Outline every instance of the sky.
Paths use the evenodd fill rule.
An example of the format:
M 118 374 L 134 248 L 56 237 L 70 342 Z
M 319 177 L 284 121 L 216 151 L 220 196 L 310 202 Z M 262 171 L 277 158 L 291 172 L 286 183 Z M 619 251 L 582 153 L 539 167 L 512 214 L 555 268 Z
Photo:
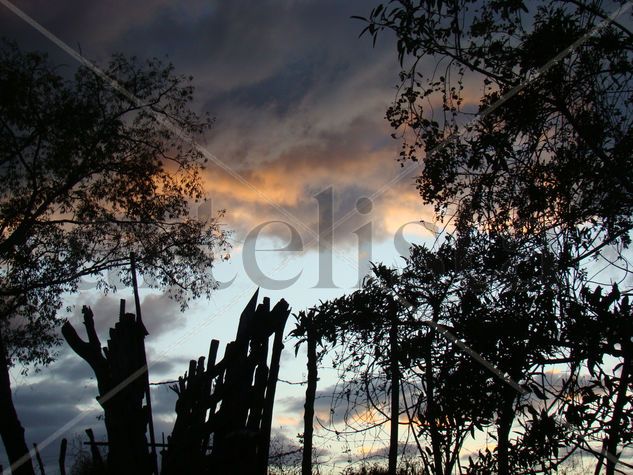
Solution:
M 223 163 L 225 170 L 211 162 L 203 174 L 208 202 L 191 208 L 192 215 L 207 216 L 225 208 L 224 225 L 231 230 L 231 260 L 218 266 L 215 277 L 225 284 L 208 300 L 195 301 L 185 313 L 163 294 L 145 289 L 141 290 L 143 314 L 150 333 L 147 342 L 151 381 L 173 380 L 187 369 L 189 359 L 205 355 L 211 338 L 219 339 L 222 347 L 234 338 L 239 313 L 259 286 L 261 296 L 270 296 L 273 303 L 285 297 L 295 313 L 333 297 L 352 291 L 372 260 L 400 266 L 407 245 L 394 243 L 399 230 L 406 241 L 433 242 L 432 211 L 424 207 L 414 187 L 415 166 L 401 168 L 395 160 L 401 144 L 393 139 L 384 113 L 396 94 L 398 67 L 394 39 L 385 33 L 373 47 L 369 37 L 357 38 L 364 25 L 350 16 L 368 14 L 375 2 L 364 0 L 333 0 L 191 1 L 184 4 L 163 0 L 125 1 L 16 1 L 11 4 L 0 2 L 0 33 L 25 50 L 47 51 L 52 62 L 74 69 L 76 61 L 9 8 L 12 4 L 48 32 L 89 59 L 103 65 L 111 54 L 119 52 L 144 60 L 155 56 L 173 62 L 177 73 L 194 77 L 196 112 L 208 112 L 216 119 L 213 128 L 199 143 Z M 91 368 L 62 345 L 55 364 L 24 376 L 17 367 L 13 373 L 14 398 L 30 444 L 51 440 L 42 450 L 46 464 L 56 461 L 60 435 L 75 439 L 87 426 L 104 436 Z M 101 295 L 86 281 L 79 293 L 66 298 L 73 311 L 65 315 L 81 332 L 80 311 L 83 304 L 92 306 L 103 342 L 118 312 L 118 299 L 125 298 L 131 306 L 132 290 L 123 288 L 115 294 Z M 292 445 L 301 431 L 303 386 L 280 383 L 273 427 L 281 442 Z M 164 384 L 152 389 L 157 433 L 170 433 L 175 396 Z M 294 342 L 288 339 L 282 360 L 281 379 L 298 383 L 305 377 L 303 352 L 294 357 Z M 320 214 L 331 211 L 334 221 L 346 217 L 334 230 L 333 253 L 320 252 L 316 239 Z M 319 390 L 325 400 L 337 378 L 325 368 Z M 255 261 L 244 247 L 259 225 L 262 231 L 256 242 Z M 327 460 L 337 462 L 334 450 L 323 436 L 321 450 Z M 294 228 L 299 238 L 285 252 Z M 243 178 L 241 182 L 226 172 L 226 166 Z M 317 410 L 325 417 L 329 409 L 327 404 Z M 291 330 L 295 319 L 291 316 L 286 330 Z

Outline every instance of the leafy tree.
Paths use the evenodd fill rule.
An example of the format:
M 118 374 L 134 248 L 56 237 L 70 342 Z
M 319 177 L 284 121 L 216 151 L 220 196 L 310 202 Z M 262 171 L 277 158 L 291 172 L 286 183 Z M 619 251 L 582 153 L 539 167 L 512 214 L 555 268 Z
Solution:
M 495 450 L 481 453 L 468 467 L 468 473 L 506 473 L 557 470 L 582 445 L 573 433 L 577 430 L 559 417 L 569 392 L 569 386 L 552 380 L 551 365 L 579 361 L 577 357 L 569 358 L 569 350 L 579 340 L 560 340 L 561 329 L 575 320 L 561 321 L 559 278 L 554 256 L 544 241 L 540 245 L 506 236 L 470 233 L 457 239 L 449 238 L 434 251 L 415 245 L 402 271 L 376 266 L 375 277 L 366 280 L 360 291 L 322 304 L 315 309 L 314 319 L 321 337 L 336 348 L 334 362 L 347 377 L 341 384 L 339 399 L 349 403 L 348 414 L 361 413 L 369 409 L 381 414 L 383 423 L 393 418 L 386 410 L 391 389 L 390 363 L 395 355 L 389 341 L 390 320 L 387 316 L 391 305 L 397 301 L 398 333 L 397 358 L 401 384 L 400 414 L 405 416 L 416 442 L 425 472 L 434 475 L 449 473 L 458 465 L 466 439 L 485 431 L 497 441 Z M 475 358 L 458 345 L 457 340 L 480 355 Z M 480 357 L 501 372 L 496 374 L 480 363 Z M 523 387 L 521 391 L 504 381 L 508 377 Z
M 83 276 L 96 279 L 99 290 L 115 290 L 103 272 L 117 268 L 124 283 L 131 281 L 126 269 L 131 251 L 136 254 L 139 268 L 151 285 L 165 289 L 184 305 L 189 298 L 207 294 L 216 286 L 210 271 L 217 257 L 227 251 L 226 235 L 216 219 L 204 220 L 189 217 L 189 204 L 204 199 L 201 172 L 205 159 L 193 141 L 210 127 L 211 119 L 191 111 L 193 89 L 189 79 L 175 74 L 172 66 L 153 60 L 144 63 L 115 54 L 103 72 L 108 79 L 83 66 L 74 73 L 50 64 L 44 54 L 24 53 L 8 41 L 0 46 L 0 175 L 3 185 L 0 191 L 0 342 L 2 347 L 0 397 L 0 430 L 11 464 L 27 452 L 22 429 L 12 404 L 8 370 L 12 362 L 45 363 L 51 360 L 50 346 L 55 342 L 56 313 L 62 305 L 62 294 L 76 291 Z M 132 97 L 111 86 L 110 81 L 117 81 Z M 33 473 L 29 463 L 22 465 L 20 473 Z
M 511 229 L 520 234 L 533 234 L 556 228 L 572 229 L 580 224 L 592 224 L 578 238 L 587 245 L 601 232 L 608 243 L 618 240 L 627 242 L 631 222 L 633 181 L 631 155 L 632 130 L 633 35 L 623 18 L 609 18 L 625 1 L 564 0 L 550 1 L 445 0 L 393 1 L 372 10 L 365 30 L 375 37 L 386 28 L 397 35 L 397 50 L 402 66 L 398 98 L 387 112 L 387 117 L 403 140 L 402 161 L 423 159 L 424 166 L 416 184 L 424 201 L 434 205 L 440 217 L 454 214 L 461 228 L 477 223 L 489 229 Z M 592 249 L 601 249 L 599 239 Z
M 529 415 L 515 444 L 499 442 L 497 451 L 484 453 L 472 466 L 475 473 L 524 469 L 540 461 L 542 471 L 556 468 L 567 456 L 556 453 L 561 443 L 572 453 L 577 447 L 596 452 L 592 439 L 603 443 L 601 449 L 609 450 L 610 466 L 599 456 L 596 471 L 603 462 L 613 474 L 619 441 L 625 446 L 630 426 L 622 396 L 628 388 L 627 346 L 598 325 L 608 322 L 625 322 L 629 302 L 585 298 L 599 290 L 589 272 L 590 258 L 601 259 L 609 281 L 618 270 L 627 277 L 629 269 L 624 250 L 630 243 L 633 171 L 631 165 L 633 66 L 633 35 L 628 18 L 617 14 L 619 8 L 628 8 L 623 1 L 564 0 L 531 2 L 486 0 L 394 0 L 372 9 L 365 29 L 375 40 L 383 29 L 395 32 L 401 67 L 398 95 L 386 115 L 403 145 L 399 161 L 424 161 L 416 184 L 425 203 L 434 205 L 438 218 L 454 220 L 459 237 L 468 236 L 473 228 L 489 233 L 493 241 L 499 236 L 511 237 L 513 243 L 494 267 L 480 267 L 484 284 L 487 277 L 497 275 L 508 285 L 514 275 L 522 283 L 518 264 L 532 254 L 524 252 L 535 242 L 548 258 L 555 285 L 537 279 L 525 290 L 487 289 L 474 292 L 469 312 L 460 318 L 460 324 L 476 321 L 474 329 L 464 329 L 464 336 L 473 338 L 481 319 L 494 321 L 494 329 L 509 323 L 509 308 L 519 320 L 510 334 L 500 336 L 495 348 L 484 347 L 490 333 L 485 330 L 471 345 L 512 375 L 506 362 L 527 357 L 516 332 L 528 330 L 531 339 L 540 336 L 532 327 L 541 329 L 541 364 L 566 364 L 569 378 L 547 385 L 544 366 L 540 392 L 543 397 L 540 407 L 517 400 L 507 416 Z M 552 419 L 555 404 L 571 405 L 571 417 L 579 416 L 587 434 L 573 438 L 569 426 Z M 616 351 L 621 362 L 610 371 L 601 362 Z M 587 393 L 586 403 L 574 403 L 582 392 Z M 509 263 L 513 266 L 503 277 L 498 271 Z
M 565 388 L 559 396 L 560 412 L 564 413 L 567 423 L 584 435 L 578 442 L 584 449 L 594 454 L 597 458 L 595 473 L 599 473 L 604 465 L 607 475 L 617 474 L 616 466 L 623 451 L 633 445 L 633 408 L 629 391 L 633 374 L 633 315 L 628 296 L 623 296 L 615 284 L 607 294 L 600 286 L 594 289 L 583 287 L 578 300 L 571 303 L 570 312 L 573 316 L 565 333 L 565 339 L 570 348 L 570 355 L 574 365 Z
M 460 309 L 452 318 L 455 334 L 467 345 L 503 374 L 509 376 L 516 385 L 512 385 L 481 367 L 470 371 L 488 373 L 488 378 L 483 381 L 485 388 L 480 396 L 492 406 L 496 445 L 495 450 L 478 461 L 474 466 L 485 467 L 484 473 L 512 473 L 540 469 L 546 471 L 556 470 L 561 461 L 557 450 L 567 444 L 567 432 L 563 423 L 555 420 L 556 412 L 546 403 L 545 382 L 548 367 L 559 355 L 559 330 L 562 326 L 559 299 L 562 291 L 555 256 L 549 249 L 546 242 L 519 240 L 510 235 L 489 234 L 475 235 L 468 236 L 470 261 L 460 291 Z M 546 427 L 549 432 L 536 436 L 537 428 L 543 432 Z M 465 372 L 457 377 L 474 379 Z
M 514 422 L 526 423 L 522 434 L 527 436 L 536 424 L 517 416 L 522 411 L 531 416 L 538 402 L 509 385 L 456 344 L 460 340 L 513 380 L 541 394 L 539 379 L 543 367 L 557 351 L 555 336 L 558 330 L 556 317 L 557 275 L 548 264 L 551 257 L 541 248 L 516 249 L 517 242 L 508 237 L 471 234 L 457 240 L 449 238 L 434 251 L 415 245 L 402 272 L 376 265 L 374 277 L 367 279 L 359 291 L 322 304 L 316 308 L 314 322 L 318 328 L 317 333 L 331 345 L 338 344 L 334 362 L 350 378 L 340 391 L 357 413 L 370 409 L 382 414 L 385 422 L 397 416 L 387 414 L 385 395 L 393 392 L 392 360 L 396 361 L 400 379 L 402 405 L 397 414 L 404 413 L 415 438 L 426 473 L 436 475 L 450 473 L 458 465 L 464 440 L 485 428 L 494 428 L 498 446 L 488 469 L 508 474 L 509 466 L 528 468 L 552 458 L 552 467 L 559 461 L 549 453 L 519 454 L 510 438 Z M 557 449 L 565 434 L 559 430 L 551 435 L 553 450 Z M 396 312 L 397 346 L 391 345 L 392 314 Z M 546 410 L 542 416 L 551 419 L 552 415 Z

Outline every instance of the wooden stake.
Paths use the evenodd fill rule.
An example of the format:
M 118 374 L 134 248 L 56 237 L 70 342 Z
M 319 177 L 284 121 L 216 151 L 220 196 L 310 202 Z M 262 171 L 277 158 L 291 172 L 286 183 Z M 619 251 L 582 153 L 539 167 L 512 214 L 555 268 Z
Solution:
M 398 334 L 397 321 L 397 315 L 394 308 L 391 315 L 392 321 L 389 335 L 390 345 L 390 360 L 391 382 L 391 421 L 390 440 L 388 464 L 388 471 L 389 475 L 396 475 L 397 465 L 398 437 L 399 409 L 399 386 L 398 347 L 397 340 Z
M 59 457 L 59 461 L 60 475 L 66 475 L 65 464 L 66 453 L 67 447 L 67 440 L 68 439 L 64 438 L 61 441 L 60 452 Z
M 103 467 L 103 461 L 101 455 L 94 438 L 94 434 L 91 428 L 85 430 L 88 437 L 90 444 L 92 458 L 93 462 L 93 466 L 99 470 Z
M 36 459 L 40 470 L 41 475 L 45 475 L 45 470 L 43 462 L 36 443 L 33 443 L 34 450 L 36 455 Z
M 143 339 L 142 344 L 142 363 L 145 368 L 145 380 L 146 404 L 148 411 L 148 422 L 150 441 L 150 446 L 153 472 L 155 475 L 159 475 L 157 458 L 156 445 L 153 421 L 153 417 L 151 401 L 151 392 L 149 382 L 149 375 L 147 366 L 147 362 L 144 344 L 144 336 L 148 334 L 142 322 L 140 300 L 136 275 L 136 265 L 134 252 L 130 254 L 131 266 L 131 270 L 136 312 L 136 320 L 144 334 L 141 338 Z

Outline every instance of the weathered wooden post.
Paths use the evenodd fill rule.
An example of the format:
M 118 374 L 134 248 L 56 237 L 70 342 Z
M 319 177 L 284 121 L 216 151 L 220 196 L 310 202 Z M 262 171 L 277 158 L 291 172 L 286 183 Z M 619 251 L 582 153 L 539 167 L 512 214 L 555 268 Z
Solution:
M 152 468 L 154 475 L 159 475 L 153 419 L 151 399 L 151 391 L 149 383 L 149 373 L 146 369 L 143 374 L 145 386 L 145 399 L 147 410 L 147 418 L 150 440 L 150 448 Z M 136 270 L 136 261 L 134 253 L 130 253 L 131 268 L 131 272 L 136 315 L 136 323 L 145 330 L 139 336 L 142 338 L 138 345 L 143 348 L 140 353 L 142 366 L 147 369 L 147 361 L 144 343 L 144 339 L 148 334 L 142 320 L 140 300 L 137 281 Z
M 216 372 L 216 360 L 219 341 L 211 340 L 206 370 L 204 366 L 204 357 L 199 358 L 197 364 L 193 359 L 190 363 L 189 369 L 172 388 L 178 395 L 178 399 L 176 403 L 176 420 L 172 433 L 168 438 L 168 448 L 164 450 L 162 474 L 179 474 L 186 470 L 192 473 L 204 473 L 207 448 L 209 441 L 209 428 L 206 420 L 208 404 L 210 414 L 215 414 L 215 403 L 210 401 L 212 380 Z
M 35 451 L 36 458 L 40 472 L 41 475 L 45 475 L 45 470 L 42 458 L 37 445 L 36 443 L 33 443 L 34 453 Z
M 146 377 L 147 367 L 145 363 L 143 339 L 147 332 L 144 326 L 133 314 L 125 313 L 125 301 L 121 301 L 119 320 L 110 331 L 110 338 L 106 347 L 102 348 L 94 326 L 94 317 L 91 309 L 86 306 L 82 309 L 88 340 L 82 340 L 68 321 L 62 326 L 62 334 L 72 349 L 92 367 L 98 383 L 99 395 L 97 399 L 103 408 L 108 441 L 107 469 L 109 473 L 136 473 L 144 475 L 153 472 L 146 436 L 149 415 L 147 408 L 143 406 L 143 400 L 146 393 Z
M 94 434 L 91 428 L 85 430 L 87 436 L 89 440 L 89 444 L 91 453 L 93 471 L 95 471 L 102 474 L 104 466 L 101 454 L 95 441 Z
M 246 475 L 267 474 L 270 435 L 275 392 L 283 343 L 283 330 L 290 311 L 286 302 L 282 299 L 271 311 L 269 298 L 265 298 L 263 303 L 257 306 L 257 291 L 251 300 L 242 312 L 235 340 L 227 345 L 224 356 L 220 362 L 215 363 L 218 347 L 216 339 L 211 342 L 207 366 L 204 370 L 204 358 L 190 362 L 189 370 L 172 389 L 179 395 L 176 405 L 177 418 L 164 458 L 163 475 L 186 473 L 205 473 L 214 474 L 237 473 Z M 270 363 L 268 359 L 269 338 L 274 335 Z M 212 439 L 212 446 L 209 453 L 209 444 Z
M 270 327 L 274 333 L 274 340 L 270 366 L 270 370 L 267 381 L 265 395 L 261 426 L 262 442 L 259 452 L 259 463 L 258 472 L 262 475 L 267 475 L 268 471 L 268 461 L 273 413 L 274 401 L 280 366 L 280 360 L 282 351 L 284 347 L 283 342 L 283 333 L 288 315 L 290 311 L 286 311 L 288 304 L 282 300 L 273 310 Z M 263 357 L 264 365 L 266 354 L 264 353 Z M 279 306 L 283 301 L 283 304 L 280 309 Z
M 60 475 L 66 475 L 65 463 L 67 447 L 67 439 L 63 438 L 61 441 L 59 458 L 58 460 L 60 471 Z

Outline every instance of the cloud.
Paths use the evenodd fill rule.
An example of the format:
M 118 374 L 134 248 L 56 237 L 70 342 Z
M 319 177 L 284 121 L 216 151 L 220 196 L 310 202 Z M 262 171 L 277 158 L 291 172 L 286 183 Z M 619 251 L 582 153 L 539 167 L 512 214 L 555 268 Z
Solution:
M 337 150 L 334 146 L 330 151 L 302 149 L 296 150 L 296 154 L 288 153 L 264 166 L 243 170 L 241 175 L 252 184 L 252 188 L 236 182 L 233 178 L 211 169 L 207 173 L 207 188 L 210 199 L 202 211 L 208 213 L 210 208 L 228 210 L 225 219 L 227 226 L 234 230 L 237 240 L 243 239 L 257 226 L 268 221 L 280 220 L 293 226 L 301 236 L 304 243 L 313 242 L 318 231 L 319 212 L 317 194 L 331 187 L 333 194 L 333 218 L 336 225 L 334 241 L 346 245 L 355 245 L 358 239 L 355 233 L 361 227 L 371 221 L 374 239 L 379 240 L 392 239 L 399 228 L 409 222 L 423 220 L 430 223 L 435 221 L 431 210 L 422 206 L 420 197 L 412 186 L 413 172 L 393 184 L 387 184 L 391 178 L 398 179 L 398 173 L 389 173 L 390 157 L 387 153 Z M 287 239 L 288 229 L 282 226 L 267 226 L 262 229 L 262 234 Z M 359 214 L 356 209 L 357 200 L 373 196 L 370 214 Z M 429 237 L 431 233 L 420 228 L 419 234 Z M 336 223 L 342 218 L 347 219 L 341 224 Z M 320 155 L 328 159 L 319 160 Z M 379 195 L 373 195 L 379 189 Z
M 215 209 L 228 209 L 227 223 L 240 237 L 264 220 L 290 219 L 270 202 L 297 217 L 291 224 L 305 234 L 304 241 L 313 236 L 300 223 L 316 230 L 317 215 L 314 194 L 332 185 L 340 216 L 354 210 L 356 199 L 373 194 L 401 172 L 394 160 L 399 151 L 399 143 L 389 138 L 390 129 L 383 114 L 395 95 L 394 87 L 399 69 L 392 36 L 385 31 L 373 49 L 368 38 L 356 38 L 363 25 L 349 16 L 366 14 L 369 6 L 360 0 L 341 3 L 334 0 L 314 1 L 279 0 L 220 2 L 195 1 L 182 6 L 159 0 L 150 0 L 122 8 L 118 1 L 86 7 L 73 0 L 54 5 L 39 1 L 26 2 L 21 6 L 71 44 L 80 44 L 87 56 L 105 59 L 111 52 L 121 51 L 144 58 L 167 55 L 175 62 L 177 72 L 193 76 L 198 89 L 195 107 L 217 116 L 217 124 L 202 144 L 254 186 L 246 187 L 211 164 L 205 176 L 207 190 Z M 390 186 L 376 200 L 371 217 L 355 216 L 335 234 L 335 240 L 349 244 L 355 242 L 353 231 L 372 219 L 377 239 L 388 239 L 403 219 L 430 217 L 431 213 L 423 207 L 413 187 L 413 173 Z M 2 22 L 14 25 L 18 20 L 3 13 Z M 278 230 L 266 229 L 263 234 L 281 236 Z
M 143 321 L 150 335 L 156 336 L 174 329 L 184 327 L 186 322 L 186 315 L 181 312 L 179 304 L 162 292 L 161 294 L 150 294 L 143 298 L 141 305 Z
M 387 422 L 372 406 L 360 381 L 349 381 L 344 384 L 336 384 L 317 390 L 315 397 L 315 406 L 316 426 L 322 425 L 339 430 L 344 428 L 352 430 L 354 427 L 358 427 Z M 276 402 L 282 409 L 279 414 L 303 414 L 305 401 L 303 396 L 282 398 Z M 374 403 L 381 404 L 388 394 L 378 390 L 373 396 Z
M 83 322 L 82 307 L 85 305 L 90 307 L 94 316 L 95 328 L 103 346 L 107 343 L 108 329 L 114 327 L 119 318 L 121 298 L 126 300 L 126 313 L 135 313 L 134 299 L 131 288 L 125 288 L 114 294 L 98 294 L 92 291 L 84 292 L 80 294 L 76 301 L 70 321 L 81 336 L 85 338 L 83 331 Z M 144 325 L 153 339 L 176 328 L 182 328 L 186 323 L 186 316 L 181 312 L 179 304 L 164 293 L 159 294 L 151 293 L 141 298 L 141 310 Z

